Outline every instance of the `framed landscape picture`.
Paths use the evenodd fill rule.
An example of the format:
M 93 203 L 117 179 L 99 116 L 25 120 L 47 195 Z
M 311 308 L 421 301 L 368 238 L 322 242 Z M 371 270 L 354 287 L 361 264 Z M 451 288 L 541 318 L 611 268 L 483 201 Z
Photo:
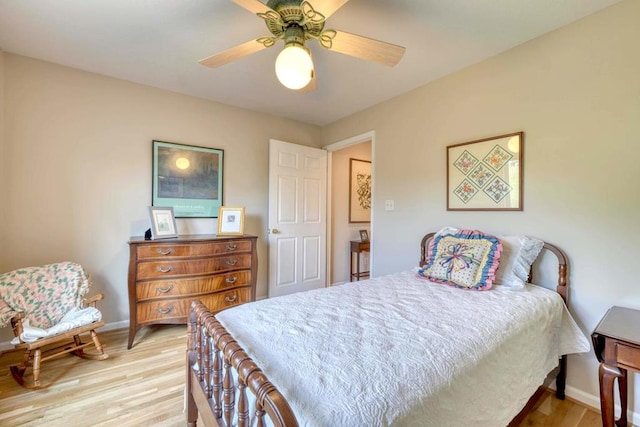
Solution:
M 173 207 L 175 217 L 198 217 L 205 218 L 216 217 L 223 200 L 223 169 L 224 151 L 219 149 L 187 145 L 153 140 L 152 152 L 153 165 L 152 184 L 152 205 Z
M 523 210 L 523 132 L 519 132 L 447 146 L 447 210 L 492 210 L 519 211 Z

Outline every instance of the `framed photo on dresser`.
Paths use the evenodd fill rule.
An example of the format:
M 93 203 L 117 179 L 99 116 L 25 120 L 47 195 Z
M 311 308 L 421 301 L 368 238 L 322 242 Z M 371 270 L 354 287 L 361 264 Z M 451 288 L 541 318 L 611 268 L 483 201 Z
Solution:
M 217 234 L 220 235 L 244 235 L 244 214 L 245 210 L 244 207 L 226 207 L 222 206 L 219 208 Z
M 149 212 L 151 224 L 151 238 L 153 239 L 174 238 L 178 236 L 175 219 L 172 207 L 161 207 L 149 206 Z

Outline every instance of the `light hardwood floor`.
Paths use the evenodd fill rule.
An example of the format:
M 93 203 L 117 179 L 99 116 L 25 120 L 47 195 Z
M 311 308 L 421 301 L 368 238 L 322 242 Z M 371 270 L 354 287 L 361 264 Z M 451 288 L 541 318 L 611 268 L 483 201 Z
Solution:
M 184 426 L 183 399 L 185 369 L 186 325 L 145 327 L 139 332 L 131 350 L 126 350 L 127 330 L 122 330 L 100 333 L 100 337 L 110 357 L 103 361 L 89 361 L 70 356 L 43 363 L 43 381 L 54 381 L 50 387 L 36 391 L 28 390 L 17 385 L 9 373 L 8 365 L 20 361 L 21 354 L 11 352 L 0 356 L 0 426 L 63 426 L 67 427 L 104 426 Z M 548 392 L 539 400 L 537 408 L 519 425 L 533 427 L 597 427 L 601 425 L 599 412 L 568 400 L 560 401 Z

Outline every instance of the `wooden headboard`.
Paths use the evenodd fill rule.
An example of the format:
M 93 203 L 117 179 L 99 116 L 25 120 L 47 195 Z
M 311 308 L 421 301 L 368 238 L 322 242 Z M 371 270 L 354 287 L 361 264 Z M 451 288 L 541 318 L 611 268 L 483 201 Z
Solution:
M 558 263 L 558 278 L 556 291 L 563 299 L 566 304 L 567 298 L 567 290 L 568 286 L 567 277 L 567 259 L 563 251 L 559 248 L 552 244 L 545 242 L 543 248 L 551 252 L 557 257 Z M 436 233 L 427 233 L 422 239 L 421 244 L 420 260 L 419 265 L 421 267 L 427 263 L 427 255 L 429 243 L 432 240 Z M 533 274 L 530 270 L 529 277 L 529 282 L 533 281 Z

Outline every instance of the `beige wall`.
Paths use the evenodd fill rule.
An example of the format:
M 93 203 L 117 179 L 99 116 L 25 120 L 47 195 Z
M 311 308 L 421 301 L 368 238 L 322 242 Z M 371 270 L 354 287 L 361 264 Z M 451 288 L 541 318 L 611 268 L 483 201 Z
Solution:
M 4 99 L 4 55 L 2 50 L 0 50 L 0 271 L 4 271 L 4 260 L 6 256 L 7 250 L 4 244 L 6 237 L 5 233 L 7 228 L 6 212 L 8 207 L 6 193 L 7 189 L 6 168 L 9 162 L 6 152 L 4 140 L 4 109 L 5 104 Z
M 620 305 L 640 308 L 640 293 L 637 279 L 640 194 L 640 143 L 640 58 L 638 54 L 640 1 L 628 0 L 564 28 L 394 99 L 323 128 L 324 143 L 329 144 L 373 129 L 376 133 L 374 152 L 375 166 L 374 208 L 375 230 L 373 261 L 378 275 L 415 266 L 421 235 L 447 225 L 479 228 L 490 232 L 531 234 L 557 244 L 569 255 L 572 311 L 585 333 L 589 334 L 610 305 Z M 446 146 L 453 144 L 520 130 L 524 131 L 524 212 L 446 212 Z M 570 357 L 569 381 L 573 394 L 597 396 L 597 364 L 593 353 Z M 385 212 L 381 202 L 386 199 L 395 199 L 395 212 Z M 634 411 L 640 412 L 640 382 L 636 381 Z
M 8 182 L 0 182 L 8 193 L 1 198 L 7 229 L 0 247 L 11 249 L 2 255 L 0 268 L 4 271 L 19 267 L 63 260 L 73 260 L 82 263 L 92 275 L 95 283 L 93 291 L 106 293 L 106 301 L 100 306 L 108 323 L 128 320 L 127 268 L 129 255 L 127 241 L 131 235 L 141 235 L 149 227 L 147 207 L 151 202 L 151 145 L 153 139 L 225 149 L 225 171 L 224 204 L 246 206 L 246 233 L 259 235 L 259 255 L 258 296 L 267 296 L 266 236 L 268 205 L 268 146 L 270 137 L 320 147 L 320 131 L 318 127 L 253 112 L 5 53 L 4 57 L 5 119 L 2 165 L 7 168 Z M 183 233 L 216 232 L 215 219 L 178 219 L 178 230 Z M 9 330 L 3 330 L 0 342 L 9 338 Z
M 371 141 L 361 143 L 333 152 L 331 161 L 332 169 L 331 173 L 332 187 L 331 193 L 332 221 L 331 227 L 332 239 L 332 271 L 330 283 L 335 284 L 350 281 L 350 240 L 360 240 L 359 230 L 366 229 L 371 237 L 370 223 L 349 223 L 349 181 L 350 159 L 371 160 Z M 368 265 L 368 253 L 361 254 L 362 262 Z

